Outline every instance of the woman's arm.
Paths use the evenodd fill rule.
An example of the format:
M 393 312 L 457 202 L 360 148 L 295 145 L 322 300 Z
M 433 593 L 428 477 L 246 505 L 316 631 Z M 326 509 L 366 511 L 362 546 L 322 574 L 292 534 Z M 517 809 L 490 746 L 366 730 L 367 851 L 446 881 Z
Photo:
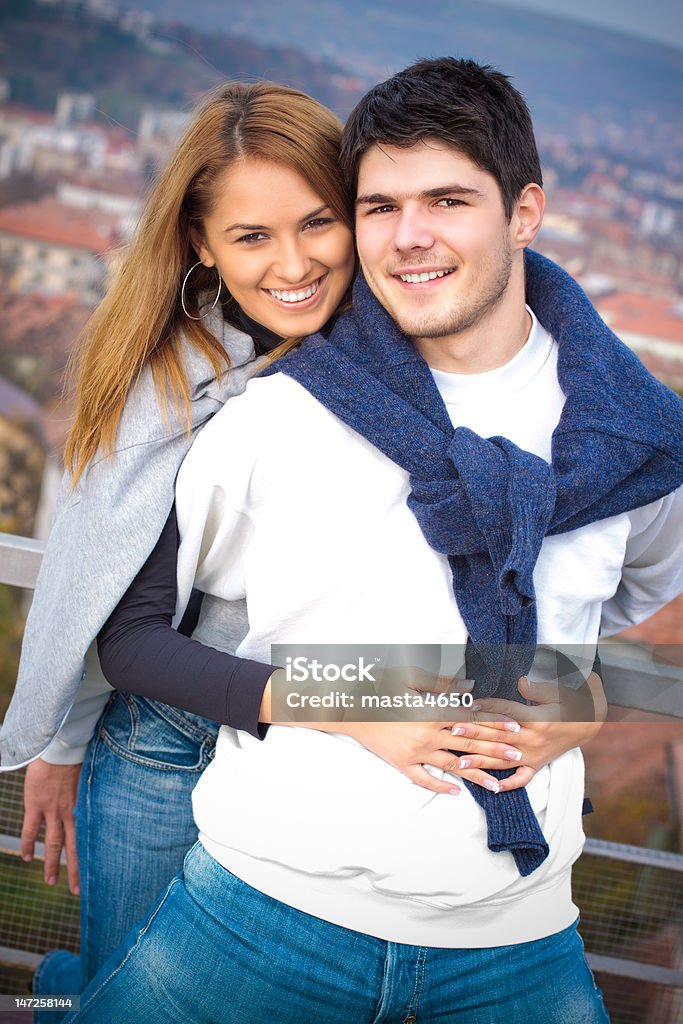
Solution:
M 182 634 L 183 621 L 178 631 L 171 626 L 176 606 L 177 588 L 176 567 L 179 539 L 175 508 L 173 508 L 152 553 L 98 635 L 98 652 L 102 669 L 107 679 L 114 688 L 164 702 L 261 737 L 265 734 L 262 724 L 261 707 L 265 688 L 275 667 L 234 656 L 207 646 Z
M 98 648 L 102 669 L 112 686 L 182 708 L 263 738 L 271 719 L 271 679 L 275 666 L 249 661 L 217 650 L 185 636 L 171 627 L 177 596 L 176 564 L 179 538 L 175 514 L 173 510 L 154 550 L 98 636 Z M 505 752 L 511 750 L 511 732 L 489 730 L 485 740 L 474 745 L 477 750 L 476 760 L 464 765 L 451 749 L 457 742 L 444 722 L 428 723 L 311 722 L 296 726 L 349 735 L 425 788 L 440 793 L 458 792 L 452 781 L 437 779 L 424 768 L 425 763 L 482 784 L 495 781 L 484 769 L 503 768 L 520 763 Z

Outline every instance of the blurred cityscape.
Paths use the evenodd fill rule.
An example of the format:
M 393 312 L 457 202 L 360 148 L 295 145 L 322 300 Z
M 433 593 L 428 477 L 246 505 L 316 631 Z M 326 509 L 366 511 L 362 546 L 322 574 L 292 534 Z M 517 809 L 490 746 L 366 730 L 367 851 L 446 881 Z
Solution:
M 188 121 L 193 103 L 213 82 L 232 77 L 271 77 L 304 88 L 345 115 L 370 82 L 365 74 L 285 49 L 261 48 L 252 40 L 228 40 L 183 29 L 183 46 L 149 14 L 120 10 L 106 0 L 0 0 L 0 16 L 6 32 L 0 73 L 0 299 L 0 531 L 45 537 L 61 468 L 60 453 L 69 425 L 72 405 L 62 392 L 68 359 L 84 323 L 106 287 L 111 263 L 132 234 L 149 184 Z M 587 291 L 603 317 L 657 377 L 683 394 L 683 121 L 668 108 L 578 105 L 537 103 L 537 126 L 549 208 L 537 247 L 572 273 Z M 20 630 L 18 605 L 7 589 L 0 588 L 0 695 L 13 683 Z M 683 630 L 683 601 L 679 599 L 629 636 L 637 641 L 661 644 L 679 644 Z M 640 728 L 630 741 L 645 754 L 652 741 Z M 203 58 L 196 65 L 182 64 L 190 50 Z M 663 780 L 666 768 L 664 753 L 655 768 Z

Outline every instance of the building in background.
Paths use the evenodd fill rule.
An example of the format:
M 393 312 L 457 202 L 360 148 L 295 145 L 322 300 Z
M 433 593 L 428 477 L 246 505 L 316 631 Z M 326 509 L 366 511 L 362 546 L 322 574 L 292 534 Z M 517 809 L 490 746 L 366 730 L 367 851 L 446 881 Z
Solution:
M 65 204 L 55 197 L 49 196 L 38 200 L 0 209 L 0 266 L 4 279 L 12 291 L 49 296 L 74 295 L 85 305 L 96 303 L 103 293 L 107 267 L 105 258 L 121 240 L 118 217 L 97 209 L 85 211 Z

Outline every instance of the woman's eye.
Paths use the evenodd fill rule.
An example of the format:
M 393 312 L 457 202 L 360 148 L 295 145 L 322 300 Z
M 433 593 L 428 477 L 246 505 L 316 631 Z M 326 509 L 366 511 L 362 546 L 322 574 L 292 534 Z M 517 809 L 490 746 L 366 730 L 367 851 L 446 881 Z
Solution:
M 307 222 L 305 226 L 307 228 L 311 228 L 315 229 L 323 227 L 329 224 L 334 223 L 334 218 L 326 217 L 321 217 L 317 218 L 314 218 Z
M 258 242 L 266 238 L 267 236 L 260 232 L 254 232 L 238 237 L 237 242 L 253 243 Z

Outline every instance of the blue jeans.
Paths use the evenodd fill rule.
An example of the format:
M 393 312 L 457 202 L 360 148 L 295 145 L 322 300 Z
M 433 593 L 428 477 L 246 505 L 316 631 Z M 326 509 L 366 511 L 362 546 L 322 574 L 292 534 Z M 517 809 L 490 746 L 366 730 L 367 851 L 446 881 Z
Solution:
M 174 1024 L 182 1021 L 198 1024 L 372 1024 L 607 1024 L 608 1016 L 585 959 L 575 924 L 555 935 L 531 942 L 485 949 L 441 949 L 388 942 L 320 920 L 256 891 L 219 865 L 198 843 L 186 858 L 184 869 L 170 884 L 142 924 L 131 933 L 82 995 L 81 1010 L 67 1017 L 74 1024 Z
M 132 695 L 115 692 L 102 715 L 83 767 L 75 813 L 81 890 L 81 957 L 59 949 L 46 955 L 34 977 L 34 993 L 41 995 L 77 994 L 83 989 L 180 868 L 187 853 L 198 837 L 191 806 L 191 792 L 213 755 L 218 727 L 207 719 Z M 34 1018 L 41 1024 L 57 1024 L 65 1014 L 42 1012 Z

